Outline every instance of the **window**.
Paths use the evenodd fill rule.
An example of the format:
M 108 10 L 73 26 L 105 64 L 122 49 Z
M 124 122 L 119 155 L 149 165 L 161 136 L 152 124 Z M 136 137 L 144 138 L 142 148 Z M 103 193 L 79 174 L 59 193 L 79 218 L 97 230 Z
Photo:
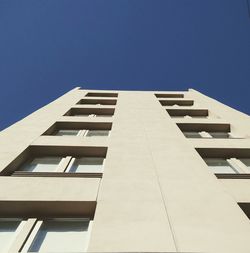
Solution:
M 183 117 L 202 118 L 207 118 L 208 116 L 208 110 L 206 109 L 177 109 L 171 108 L 166 110 L 171 117 Z
M 241 158 L 240 160 L 250 171 L 250 158 Z
M 92 219 L 90 218 L 94 214 L 88 214 L 85 218 L 75 217 L 65 218 L 45 218 L 39 219 L 34 217 L 25 219 L 13 218 L 0 218 L 0 253 L 14 252 L 13 247 L 15 248 L 15 252 L 56 252 L 60 253 L 67 252 L 73 253 L 74 252 L 86 252 L 87 250 L 89 239 L 92 223 Z M 63 211 L 70 209 L 72 214 L 72 204 L 68 203 Z M 37 212 L 40 213 L 41 210 Z
M 67 129 L 63 130 L 58 130 L 55 135 L 58 136 L 76 136 L 78 135 L 80 130 L 72 130 Z
M 107 116 L 111 117 L 114 113 L 115 109 L 113 108 L 88 108 L 84 107 L 84 108 L 83 108 L 76 107 L 72 108 L 65 113 L 64 116 L 71 116 L 88 117 L 97 117 L 101 116 L 102 117 L 107 115 Z
M 50 156 L 52 157 L 39 157 L 27 162 L 19 169 L 20 171 L 31 172 L 55 172 L 59 164 L 62 160 L 62 157 L 56 157 Z
M 110 131 L 112 128 L 112 123 L 110 122 L 92 122 L 90 121 L 84 122 L 81 120 L 75 120 L 77 121 L 67 122 L 57 122 L 47 129 L 43 134 L 43 135 L 66 136 L 84 136 L 85 132 L 90 131 Z M 108 132 L 107 135 L 109 134 Z
M 159 102 L 160 102 L 162 106 L 192 106 L 194 105 L 194 101 L 192 100 L 185 100 L 187 99 L 183 100 L 185 99 L 180 100 L 170 99 L 172 100 L 168 99 L 170 100 L 159 100 Z
M 86 94 L 86 97 L 118 97 L 118 93 L 114 93 L 100 92 L 90 92 Z
M 73 116 L 79 117 L 77 116 L 82 117 L 96 117 L 96 115 L 94 114 L 79 114 L 81 113 L 72 115 Z
M 25 176 L 31 177 L 36 176 L 65 177 L 102 177 L 102 173 L 96 172 L 94 165 L 96 166 L 102 164 L 103 166 L 104 159 L 105 160 L 108 148 L 107 147 L 95 145 L 89 146 L 69 145 L 71 146 L 53 146 L 33 145 L 35 146 L 30 146 L 22 153 L 18 156 L 15 162 L 6 166 L 0 174 L 0 176 Z M 93 170 L 84 175 L 84 169 L 82 174 L 77 175 L 73 175 L 74 170 L 78 172 L 81 169 L 73 169 L 69 170 L 74 163 L 76 159 L 81 159 L 86 162 L 90 162 L 83 165 L 92 165 Z M 78 166 L 82 165 L 80 162 Z
M 202 136 L 197 132 L 184 132 L 182 133 L 186 136 L 184 137 L 191 138 L 202 138 Z
M 250 173 L 249 169 L 250 161 L 250 148 L 234 148 L 227 147 L 223 148 L 195 148 L 198 153 L 212 170 L 216 173 L 217 178 L 250 178 Z
M 50 156 L 52 157 L 43 157 L 35 158 L 32 160 L 27 162 L 18 170 L 14 172 L 14 175 L 23 175 L 23 173 L 34 173 L 53 173 L 50 175 L 57 175 L 54 173 L 102 173 L 104 168 L 104 163 L 105 157 L 79 157 L 75 158 L 71 156 L 64 157 L 56 157 Z
M 212 135 L 217 135 L 218 137 L 217 133 L 224 138 L 224 136 L 229 136 L 229 134 L 231 131 L 230 124 L 224 123 L 219 123 L 193 122 L 194 123 L 188 122 L 183 122 L 181 123 L 177 123 L 177 125 L 183 133 L 186 132 L 191 132 L 206 133 L 207 136 L 205 137 L 212 137 Z
M 83 158 L 76 158 L 73 163 L 71 167 L 69 168 L 69 172 L 82 173 L 102 173 L 103 171 L 104 158 L 100 157 L 85 157 Z
M 112 117 L 114 115 L 104 114 L 100 114 L 96 115 L 96 117 Z
M 77 104 L 93 105 L 116 105 L 117 100 L 113 99 L 94 99 L 90 98 L 92 99 L 81 99 Z
M 57 136 L 72 136 L 89 137 L 105 137 L 109 136 L 110 131 L 108 130 L 88 130 L 82 129 L 84 130 L 59 130 L 54 134 Z
M 212 137 L 213 138 L 229 138 L 229 136 L 230 138 L 229 133 L 225 132 L 209 132 L 209 133 Z
M 188 138 L 228 138 L 230 137 L 228 133 L 224 132 L 204 132 L 206 131 L 198 132 L 187 132 L 183 131 L 183 134 Z
M 220 158 L 206 158 L 204 159 L 207 164 L 215 174 L 226 174 L 237 173 L 237 171 L 230 165 L 226 159 Z
M 26 249 L 30 252 L 85 252 L 87 249 L 88 239 L 90 227 L 90 221 L 85 219 L 49 219 L 47 220 L 38 220 L 35 227 L 32 232 L 26 244 Z
M 180 94 L 176 93 L 164 93 L 166 94 L 162 93 L 159 93 L 154 95 L 158 98 L 184 98 L 184 94 L 178 93 Z
M 98 137 L 96 136 L 101 137 L 105 137 L 109 136 L 109 130 L 88 130 L 86 136 L 87 137 Z
M 184 133 L 194 132 L 198 133 L 202 138 L 210 138 L 223 139 L 236 138 L 240 138 L 238 137 L 233 136 L 232 137 L 230 124 L 224 123 L 204 123 L 206 122 L 201 123 L 195 122 L 197 123 L 184 122 L 180 123 L 177 123 L 177 125 L 184 134 L 185 136 L 186 134 Z M 191 136 L 187 136 L 190 134 L 187 134 L 186 138 L 196 138 Z
M 4 253 L 8 252 L 8 250 L 15 236 L 15 233 L 17 229 L 21 222 L 21 220 L 17 219 L 0 219 L 0 253 Z

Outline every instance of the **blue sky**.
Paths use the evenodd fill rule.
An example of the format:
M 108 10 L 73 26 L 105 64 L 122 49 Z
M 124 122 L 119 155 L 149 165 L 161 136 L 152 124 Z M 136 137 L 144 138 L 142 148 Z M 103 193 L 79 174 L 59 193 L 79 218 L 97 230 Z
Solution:
M 0 0 L 0 83 L 1 87 L 0 100 L 0 129 L 4 128 L 51 101 L 76 86 L 97 89 L 177 90 L 185 90 L 191 87 L 200 91 L 250 115 L 250 18 L 247 7 L 247 0 L 126 0 L 92 0 L 88 1 L 80 0 L 45 0 L 41 1 L 27 0 Z

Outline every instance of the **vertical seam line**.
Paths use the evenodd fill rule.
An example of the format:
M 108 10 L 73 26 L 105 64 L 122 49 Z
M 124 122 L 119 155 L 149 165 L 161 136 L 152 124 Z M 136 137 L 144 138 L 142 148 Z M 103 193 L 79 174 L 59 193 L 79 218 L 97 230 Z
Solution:
M 155 161 L 150 147 L 149 145 L 149 149 L 154 166 L 154 170 L 157 180 L 161 196 L 164 206 L 165 211 L 169 225 L 172 235 L 175 248 L 176 251 L 178 252 L 177 242 L 175 233 L 173 227 L 171 223 L 169 214 L 167 209 L 167 205 L 164 199 L 164 195 L 163 192 L 159 178 L 159 176 L 157 172 Z M 147 141 L 148 145 L 149 144 L 149 140 L 148 135 L 144 126 L 143 126 Z

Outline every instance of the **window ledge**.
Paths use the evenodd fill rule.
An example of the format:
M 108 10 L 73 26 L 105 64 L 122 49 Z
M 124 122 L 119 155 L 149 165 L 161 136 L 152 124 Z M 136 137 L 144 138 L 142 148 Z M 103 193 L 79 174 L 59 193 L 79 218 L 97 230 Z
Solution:
M 250 179 L 250 173 L 243 173 L 235 174 L 231 173 L 233 174 L 215 174 L 215 176 L 219 179 Z
M 55 172 L 28 172 L 16 171 L 10 176 L 27 177 L 65 177 L 90 178 L 102 178 L 102 173 L 73 173 L 67 172 L 69 173 Z

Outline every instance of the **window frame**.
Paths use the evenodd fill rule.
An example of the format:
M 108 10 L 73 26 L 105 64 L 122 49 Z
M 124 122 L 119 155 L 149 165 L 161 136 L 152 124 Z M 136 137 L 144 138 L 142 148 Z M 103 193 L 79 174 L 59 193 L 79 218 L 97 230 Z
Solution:
M 13 220 L 20 221 L 20 222 L 17 227 L 15 231 L 14 231 L 11 239 L 9 243 L 9 246 L 7 243 L 6 248 L 3 249 L 7 252 L 10 252 L 12 247 L 13 247 L 13 245 L 17 239 L 19 235 L 23 229 L 26 223 L 26 220 L 25 220 L 21 218 L 0 218 L 0 223 L 3 220 Z
M 217 158 L 219 157 L 215 158 L 216 157 L 212 158 L 203 158 L 203 159 L 206 164 L 211 170 L 212 173 L 216 175 L 219 174 L 240 174 L 239 168 L 237 168 L 237 167 L 233 161 L 231 160 L 232 158 L 229 159 L 225 158 Z M 227 163 L 234 173 L 218 173 L 213 171 L 215 170 L 211 169 L 215 167 L 213 166 L 209 166 L 206 161 L 207 160 L 210 159 L 210 160 L 215 159 L 213 160 L 217 159 L 219 160 L 220 159 L 226 161 Z M 218 165 L 217 167 L 219 167 Z
M 79 129 L 56 129 L 52 135 L 55 136 L 59 136 L 57 137 L 65 136 L 63 137 L 67 136 L 68 137 L 79 136 L 81 130 Z M 61 131 L 65 131 L 66 130 L 73 131 L 77 131 L 79 132 L 75 135 L 57 135 L 57 133 L 59 133 Z
M 68 165 L 64 172 L 64 173 L 73 174 L 89 174 L 89 172 L 70 172 L 71 169 L 74 164 L 75 160 L 79 157 L 72 157 L 69 164 Z M 103 158 L 102 168 L 102 172 L 94 172 L 90 174 L 101 174 L 99 173 L 103 174 L 104 172 L 106 157 L 92 157 L 95 158 Z M 90 157 L 85 157 L 88 158 Z M 82 158 L 84 158 L 83 156 Z
M 51 173 L 60 171 L 60 169 L 64 164 L 66 160 L 65 159 L 66 157 L 61 156 L 61 160 L 60 161 L 56 166 L 54 171 L 46 171 L 42 172 L 38 171 L 27 171 L 18 169 L 14 171 L 16 171 L 26 173 Z M 35 156 L 37 157 L 32 157 L 31 159 L 31 157 L 24 162 L 20 167 L 20 168 L 24 167 L 29 164 L 36 159 L 43 158 L 56 157 L 60 157 L 60 156 Z
M 42 177 L 44 176 L 49 177 L 81 177 L 102 178 L 102 176 L 104 172 L 106 157 L 98 156 L 88 156 L 86 155 L 81 157 L 77 156 L 67 156 L 63 157 L 61 161 L 58 165 L 56 170 L 52 172 L 37 172 L 16 170 L 9 176 L 26 176 L 35 177 L 33 176 Z M 73 165 L 76 158 L 83 158 L 86 157 L 101 158 L 103 159 L 102 168 L 103 166 L 102 172 L 70 172 L 70 170 Z M 31 160 L 33 159 L 29 159 L 27 160 Z
M 25 239 L 26 239 L 23 243 L 22 247 L 19 252 L 24 253 L 28 253 L 32 251 L 29 251 L 40 229 L 45 221 L 50 220 L 80 220 L 85 221 L 85 220 L 89 222 L 87 236 L 85 249 L 82 251 L 85 252 L 87 251 L 90 239 L 90 235 L 92 230 L 93 220 L 92 220 L 89 218 L 42 218 L 44 219 L 39 218 L 35 218 L 34 225 L 30 230 L 28 235 L 27 235 Z
M 93 137 L 98 137 L 96 138 L 101 137 L 109 137 L 111 133 L 111 130 L 103 129 L 87 129 L 83 135 L 83 136 L 88 138 L 91 137 L 91 136 L 87 136 L 87 135 L 89 132 L 90 131 L 107 131 L 108 133 L 108 135 L 106 136 L 92 136 Z

